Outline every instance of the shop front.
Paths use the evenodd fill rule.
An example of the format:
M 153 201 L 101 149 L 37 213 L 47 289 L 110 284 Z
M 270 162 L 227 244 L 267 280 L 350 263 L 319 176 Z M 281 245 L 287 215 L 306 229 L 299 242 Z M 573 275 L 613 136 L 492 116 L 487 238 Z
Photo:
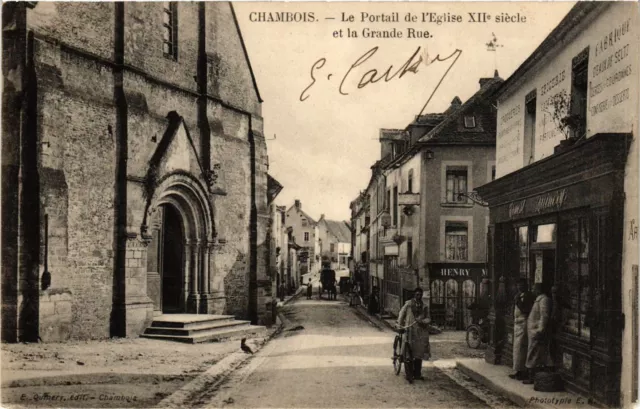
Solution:
M 512 365 L 513 321 L 513 300 L 517 292 L 517 280 L 526 278 L 530 287 L 540 282 L 554 302 L 551 317 L 553 338 L 552 353 L 556 368 L 564 379 L 566 388 L 604 405 L 617 405 L 620 393 L 622 319 L 621 290 L 621 262 L 623 231 L 624 187 L 624 167 L 631 136 L 626 134 L 598 134 L 564 152 L 555 154 L 479 188 L 479 193 L 490 205 L 489 252 L 489 272 L 492 285 L 491 342 L 486 358 L 490 363 Z
M 462 330 L 472 323 L 472 312 L 468 307 L 476 302 L 482 282 L 488 275 L 485 263 L 429 263 L 430 301 L 430 311 L 433 322 L 441 328 L 448 329 Z

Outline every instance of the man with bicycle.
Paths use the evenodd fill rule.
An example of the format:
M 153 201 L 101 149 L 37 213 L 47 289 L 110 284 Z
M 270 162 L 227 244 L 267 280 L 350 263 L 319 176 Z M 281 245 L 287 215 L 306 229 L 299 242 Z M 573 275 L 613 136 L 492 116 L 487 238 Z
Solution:
M 422 302 L 423 290 L 419 287 L 414 290 L 414 298 L 406 302 L 399 313 L 398 322 L 399 330 L 404 331 L 403 338 L 403 345 L 409 345 L 413 358 L 413 365 L 404 364 L 408 379 L 412 379 L 424 380 L 421 372 L 423 360 L 429 360 L 431 356 L 430 352 L 429 333 L 429 324 L 431 321 L 428 307 Z

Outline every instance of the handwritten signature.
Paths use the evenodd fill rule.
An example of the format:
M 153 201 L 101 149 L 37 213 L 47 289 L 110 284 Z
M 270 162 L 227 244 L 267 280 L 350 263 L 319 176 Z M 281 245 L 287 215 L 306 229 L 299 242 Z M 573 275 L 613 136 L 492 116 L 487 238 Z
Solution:
M 439 54 L 431 59 L 425 49 L 423 58 L 422 48 L 420 45 L 404 63 L 394 71 L 394 65 L 389 65 L 387 69 L 382 72 L 375 68 L 370 69 L 360 76 L 356 88 L 361 89 L 370 84 L 374 84 L 381 81 L 388 82 L 396 78 L 399 79 L 408 73 L 417 74 L 421 65 L 428 66 L 437 62 L 443 62 L 451 60 L 451 63 L 439 81 L 423 108 L 420 114 L 422 113 L 446 76 L 462 54 L 462 50 L 457 49 L 448 56 L 443 58 Z M 353 63 L 342 78 L 338 90 L 341 95 L 350 95 L 345 90 L 345 82 L 350 79 L 355 75 L 356 69 L 367 62 L 380 48 L 376 46 L 366 52 Z M 310 73 L 311 82 L 302 92 L 299 99 L 303 102 L 307 100 L 310 96 L 310 90 L 316 83 L 322 74 L 321 72 L 327 63 L 327 59 L 323 57 L 319 59 L 311 66 Z M 331 80 L 332 74 L 326 74 L 327 80 Z

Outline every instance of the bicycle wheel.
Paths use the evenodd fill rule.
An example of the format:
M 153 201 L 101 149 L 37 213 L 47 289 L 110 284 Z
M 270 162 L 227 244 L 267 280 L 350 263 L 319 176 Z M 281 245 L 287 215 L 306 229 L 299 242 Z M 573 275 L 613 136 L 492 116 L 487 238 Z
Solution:
M 475 349 L 479 348 L 481 344 L 482 340 L 482 334 L 480 329 L 477 326 L 473 325 L 468 328 L 466 334 L 466 341 L 469 347 Z
M 393 360 L 394 370 L 397 376 L 401 371 L 402 364 L 401 347 L 401 336 L 397 335 L 394 340 L 393 353 Z
M 409 344 L 405 344 L 404 359 L 403 358 L 405 369 L 405 374 L 406 378 L 409 383 L 413 383 L 414 377 L 414 359 L 411 348 Z

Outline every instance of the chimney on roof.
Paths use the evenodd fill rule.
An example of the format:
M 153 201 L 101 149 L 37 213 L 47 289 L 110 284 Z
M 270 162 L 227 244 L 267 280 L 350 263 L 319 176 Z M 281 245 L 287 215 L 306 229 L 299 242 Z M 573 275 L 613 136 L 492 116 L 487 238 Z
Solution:
M 324 219 L 325 218 L 325 214 L 321 214 L 320 220 Z
M 483 88 L 486 84 L 494 79 L 493 77 L 489 78 L 490 77 L 486 77 L 484 78 L 480 78 L 479 83 L 481 88 Z
M 300 200 L 296 199 L 295 201 L 295 205 L 296 209 L 301 209 L 301 204 Z
M 495 71 L 494 69 L 494 76 L 492 77 L 488 77 L 480 78 L 479 83 L 481 88 L 485 86 L 488 82 L 492 81 L 492 80 L 500 78 L 498 72 L 497 68 Z
M 462 102 L 458 96 L 456 96 L 451 102 L 451 108 L 454 109 L 462 105 Z

